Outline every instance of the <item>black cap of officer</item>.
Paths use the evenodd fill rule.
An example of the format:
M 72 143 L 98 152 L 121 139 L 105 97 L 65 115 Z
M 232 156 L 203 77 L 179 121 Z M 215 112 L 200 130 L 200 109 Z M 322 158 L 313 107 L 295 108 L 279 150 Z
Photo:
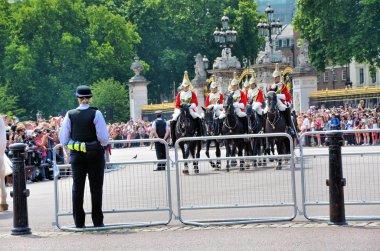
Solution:
M 161 117 L 162 115 L 162 111 L 160 110 L 159 110 L 155 111 L 156 118 L 157 117 Z
M 78 86 L 76 90 L 76 97 L 80 98 L 81 97 L 92 97 L 93 95 L 91 91 L 90 87 L 89 87 L 85 85 L 80 85 L 82 86 Z

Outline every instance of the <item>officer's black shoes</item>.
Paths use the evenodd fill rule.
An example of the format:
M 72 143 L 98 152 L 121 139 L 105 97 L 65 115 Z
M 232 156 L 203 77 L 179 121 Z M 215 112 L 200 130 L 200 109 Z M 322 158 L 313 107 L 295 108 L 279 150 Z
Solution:
M 103 222 L 102 224 L 99 224 L 95 225 L 94 223 L 94 227 L 104 227 L 104 226 Z
M 165 167 L 157 167 L 157 168 L 152 171 L 165 171 L 166 170 Z

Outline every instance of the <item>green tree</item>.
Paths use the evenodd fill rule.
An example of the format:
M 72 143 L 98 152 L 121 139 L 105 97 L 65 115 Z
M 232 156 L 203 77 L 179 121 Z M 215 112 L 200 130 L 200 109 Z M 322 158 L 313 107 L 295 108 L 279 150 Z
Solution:
M 11 95 L 18 96 L 17 106 L 25 108 L 26 112 L 22 118 L 33 118 L 37 110 L 41 110 L 45 114 L 55 115 L 75 105 L 73 95 L 76 86 L 83 84 L 90 84 L 102 78 L 106 79 L 113 77 L 120 82 L 126 82 L 133 72 L 126 71 L 130 65 L 140 39 L 133 25 L 120 16 L 112 13 L 103 6 L 87 5 L 81 0 L 25 0 L 18 4 L 9 8 L 10 12 L 0 10 L 0 26 L 4 23 L 8 28 L 7 33 L 8 41 L 0 44 L 0 54 L 3 50 L 5 56 L 1 58 L 3 67 L 0 77 L 10 86 L 9 90 Z
M 179 0 L 175 1 L 169 0 L 131 0 L 127 1 L 115 0 L 100 0 L 110 11 L 120 14 L 136 25 L 137 31 L 141 37 L 141 42 L 138 46 L 138 55 L 152 66 L 145 76 L 152 82 L 149 86 L 149 102 L 163 102 L 162 98 L 171 99 L 173 90 L 173 82 L 178 83 L 182 81 L 183 71 L 188 70 L 191 79 L 194 75 L 194 56 L 198 53 L 205 55 L 212 61 L 221 54 L 221 49 L 214 43 L 213 32 L 216 26 L 220 27 L 220 19 L 226 9 L 230 6 L 230 18 L 234 21 L 239 33 L 239 40 L 232 52 L 241 58 L 245 56 L 251 59 L 256 57 L 258 44 L 255 32 L 257 20 L 256 4 L 252 1 L 220 0 Z
M 311 62 L 320 70 L 324 70 L 326 64 L 339 65 L 343 65 L 351 61 L 352 58 L 358 61 L 380 66 L 380 31 L 378 27 L 380 20 L 379 12 L 380 12 L 380 0 L 323 0 L 319 1 L 307 0 L 297 0 L 297 10 L 295 18 L 293 22 L 297 30 L 300 31 L 302 37 L 307 39 L 309 43 L 309 50 Z
M 102 79 L 92 84 L 91 87 L 93 94 L 93 100 L 92 105 L 98 108 L 102 111 L 105 118 L 107 122 L 127 121 L 129 118 L 129 96 L 126 90 L 124 85 L 117 81 L 112 78 L 106 80 Z
M 8 88 L 10 88 L 6 85 L 0 85 L 0 105 L 1 103 L 0 110 L 0 114 L 19 114 L 25 111 L 22 109 L 18 109 L 16 105 L 17 101 L 18 98 L 16 96 L 12 96 L 8 94 Z

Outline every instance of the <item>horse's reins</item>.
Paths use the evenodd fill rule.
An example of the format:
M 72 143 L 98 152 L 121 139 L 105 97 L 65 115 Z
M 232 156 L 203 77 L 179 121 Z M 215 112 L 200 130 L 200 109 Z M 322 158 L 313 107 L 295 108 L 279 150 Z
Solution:
M 267 113 L 274 114 L 275 114 L 275 116 L 272 123 L 270 120 L 268 115 L 267 117 L 267 120 L 270 125 L 271 125 L 274 131 L 275 127 L 275 124 L 280 120 L 281 116 L 279 116 L 279 109 L 276 108 L 274 112 L 271 112 L 269 108 L 267 112 Z
M 178 120 L 179 120 L 178 123 L 179 123 L 179 127 L 176 127 L 176 131 L 180 134 L 181 137 L 185 137 L 186 135 L 186 126 L 184 121 L 186 120 L 186 116 L 187 116 L 189 115 L 182 111 L 181 110 L 181 115 Z M 183 120 L 182 117 L 182 116 L 184 116 Z M 194 134 L 195 136 L 195 132 L 194 130 Z
M 228 114 L 226 117 L 226 120 L 225 118 L 224 123 L 226 126 L 230 131 L 230 132 L 237 127 L 237 122 L 235 119 L 235 125 L 232 127 L 228 121 L 229 116 L 234 116 L 236 115 L 232 115 Z

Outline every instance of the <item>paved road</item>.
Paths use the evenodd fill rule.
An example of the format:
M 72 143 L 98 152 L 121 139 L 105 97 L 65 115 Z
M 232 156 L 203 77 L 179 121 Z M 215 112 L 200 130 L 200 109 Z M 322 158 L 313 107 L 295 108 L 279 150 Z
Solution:
M 9 212 L 0 213 L 0 237 L 2 250 L 80 249 L 85 250 L 123 249 L 152 250 L 272 250 L 319 250 L 323 249 L 344 250 L 380 250 L 380 221 L 351 222 L 346 226 L 337 227 L 321 222 L 309 222 L 299 215 L 292 222 L 263 223 L 223 226 L 201 227 L 187 226 L 174 219 L 168 226 L 138 227 L 126 230 L 116 230 L 92 233 L 74 233 L 61 231 L 52 226 L 54 220 L 54 186 L 52 181 L 31 184 L 27 187 L 32 192 L 28 200 L 29 224 L 34 235 L 22 237 L 16 237 L 9 234 L 12 228 L 12 199 L 8 197 L 11 208 Z M 184 193 L 183 206 L 190 205 L 190 200 L 195 201 L 197 205 L 202 203 L 211 204 L 222 203 L 232 199 L 240 204 L 270 202 L 269 198 L 273 195 L 277 195 L 277 189 L 282 187 L 284 195 L 275 199 L 286 200 L 292 199 L 287 190 L 291 173 L 287 166 L 281 171 L 275 171 L 271 168 L 262 168 L 248 171 L 244 173 L 234 170 L 229 173 L 212 171 L 205 162 L 200 168 L 201 175 L 180 175 Z M 165 172 L 152 172 L 153 164 L 142 165 L 134 165 L 107 173 L 109 185 L 105 187 L 105 207 L 128 208 L 132 205 L 141 207 L 160 206 L 168 199 L 165 194 L 156 189 L 165 189 Z M 155 158 L 154 152 L 147 147 L 125 149 L 114 149 L 111 162 L 120 162 L 129 161 L 137 154 L 136 162 Z M 136 220 L 144 220 L 145 216 L 152 221 L 168 216 L 164 214 L 130 213 L 131 214 L 106 214 L 106 224 Z M 208 210 L 185 215 L 189 219 L 193 217 L 229 216 L 238 215 L 242 217 L 251 217 L 253 210 Z M 269 213 L 292 215 L 292 209 L 279 207 L 275 210 L 254 210 L 255 217 L 264 217 Z M 310 172 L 309 190 L 314 187 L 315 181 L 324 179 L 325 171 Z M 172 196 L 175 214 L 177 215 L 175 169 L 170 170 L 172 181 Z M 343 148 L 343 152 L 378 152 L 380 147 L 351 148 Z M 59 183 L 66 197 L 70 194 L 70 179 L 62 178 Z M 380 180 L 373 180 L 377 184 L 371 184 L 364 194 L 370 198 L 380 200 L 370 192 L 379 187 Z M 378 163 L 376 157 L 363 160 L 361 156 L 350 157 L 349 162 L 360 161 L 369 164 Z M 355 213 L 380 213 L 379 207 L 373 207 L 363 210 L 354 209 Z M 328 153 L 325 147 L 315 149 L 305 149 L 305 154 Z M 347 194 L 353 199 L 360 196 L 360 187 L 356 187 Z M 314 190 L 309 196 L 316 196 L 325 199 L 325 186 L 322 191 Z M 310 211 L 318 215 L 328 213 L 326 208 L 318 207 Z M 259 189 L 259 186 L 250 185 L 249 181 L 259 182 L 262 178 L 261 190 L 255 190 L 253 196 L 250 189 Z M 70 199 L 66 198 L 62 201 L 62 209 L 70 210 Z M 301 204 L 300 185 L 296 185 L 297 205 Z M 234 188 L 235 180 L 247 180 L 239 188 Z M 364 181 L 369 177 L 362 174 L 359 179 L 361 187 L 366 185 Z M 317 166 L 325 166 L 326 161 L 317 156 Z M 62 219 L 62 224 L 73 224 L 70 216 Z M 298 183 L 300 179 L 300 171 L 296 165 L 295 178 Z M 275 186 L 270 181 L 274 177 L 281 186 Z M 120 193 L 116 196 L 106 196 L 115 192 Z M 376 172 L 371 167 L 365 172 Z M 352 176 L 358 176 L 357 172 L 352 171 Z M 137 187 L 138 191 L 133 191 L 131 187 Z M 173 150 L 169 153 L 174 160 Z M 308 167 L 312 170 L 312 160 Z M 90 216 L 86 218 L 90 226 Z M 133 174 L 134 179 L 127 179 Z M 118 187 L 126 187 L 129 191 Z M 231 183 L 216 183 L 222 181 Z M 193 187 L 186 186 L 193 183 Z M 213 211 L 225 211 L 216 213 Z

